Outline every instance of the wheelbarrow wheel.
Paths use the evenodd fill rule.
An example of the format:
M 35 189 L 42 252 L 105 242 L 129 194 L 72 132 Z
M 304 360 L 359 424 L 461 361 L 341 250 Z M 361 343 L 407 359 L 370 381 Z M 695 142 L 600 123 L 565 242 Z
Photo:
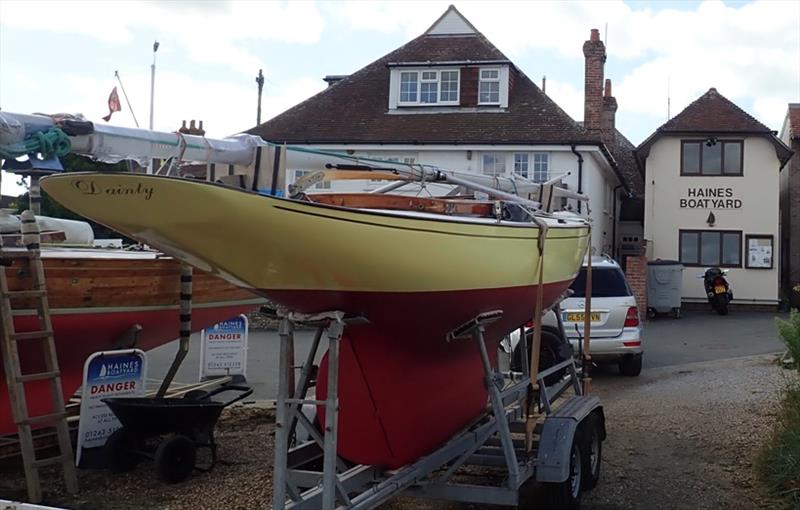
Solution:
M 189 476 L 195 465 L 196 459 L 196 448 L 194 442 L 186 436 L 180 435 L 175 435 L 166 439 L 159 444 L 154 457 L 156 471 L 160 479 L 168 483 L 177 483 L 186 480 Z
M 113 472 L 118 473 L 126 472 L 135 468 L 139 463 L 141 458 L 135 450 L 139 448 L 141 441 L 137 436 L 123 427 L 116 430 L 107 440 L 104 449 L 107 467 Z

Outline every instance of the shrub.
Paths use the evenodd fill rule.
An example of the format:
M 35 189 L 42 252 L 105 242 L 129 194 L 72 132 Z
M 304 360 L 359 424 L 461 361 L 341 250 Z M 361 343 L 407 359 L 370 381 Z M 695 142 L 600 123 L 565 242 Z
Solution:
M 800 384 L 795 383 L 787 388 L 773 436 L 762 452 L 758 460 L 758 469 L 762 479 L 771 493 L 785 501 L 787 508 L 800 508 Z
M 788 350 L 794 361 L 794 367 L 800 370 L 800 313 L 795 309 L 791 309 L 789 320 L 775 319 L 776 328 L 778 333 Z

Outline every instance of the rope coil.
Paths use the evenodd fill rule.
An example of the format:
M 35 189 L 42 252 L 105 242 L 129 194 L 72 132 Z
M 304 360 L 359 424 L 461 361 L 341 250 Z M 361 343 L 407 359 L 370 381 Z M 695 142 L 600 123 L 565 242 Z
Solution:
M 31 154 L 41 154 L 43 159 L 50 159 L 53 157 L 61 157 L 69 154 L 71 147 L 71 142 L 68 136 L 59 128 L 54 126 L 44 132 L 40 131 L 32 134 L 26 138 L 23 142 L 9 145 L 0 145 L 0 156 L 4 159 L 15 159 L 19 157 Z

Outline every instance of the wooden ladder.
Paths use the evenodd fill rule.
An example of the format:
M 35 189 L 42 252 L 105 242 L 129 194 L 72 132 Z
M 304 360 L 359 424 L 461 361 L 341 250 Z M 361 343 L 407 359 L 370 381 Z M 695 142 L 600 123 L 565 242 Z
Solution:
M 67 491 L 72 494 L 76 493 L 78 488 L 73 452 L 67 423 L 59 368 L 47 296 L 44 270 L 39 247 L 39 231 L 32 211 L 25 211 L 21 217 L 24 250 L 5 250 L 0 246 L 0 326 L 0 343 L 13 417 L 17 425 L 29 500 L 34 503 L 42 502 L 42 493 L 39 476 L 39 469 L 49 465 L 61 464 Z M 29 415 L 24 384 L 36 381 L 49 381 L 52 403 L 52 413 L 35 416 Z M 51 457 L 37 459 L 32 436 L 33 425 L 54 426 L 57 434 L 58 454 Z M 41 342 L 45 371 L 25 374 L 21 365 L 18 346 L 18 342 Z M 13 303 L 34 301 L 38 317 L 38 330 L 20 333 L 15 331 L 13 319 Z M 26 263 L 32 282 L 31 289 L 9 291 L 5 267 L 11 264 L 12 259 L 20 259 Z

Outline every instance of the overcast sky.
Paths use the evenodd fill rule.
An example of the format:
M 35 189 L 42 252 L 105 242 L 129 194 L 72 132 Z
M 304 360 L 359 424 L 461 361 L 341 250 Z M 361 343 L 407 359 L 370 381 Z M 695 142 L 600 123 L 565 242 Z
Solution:
M 182 119 L 203 119 L 209 136 L 226 136 L 255 126 L 257 94 L 255 75 L 263 68 L 265 79 L 262 120 L 272 117 L 324 88 L 323 75 L 352 73 L 424 32 L 446 9 L 450 2 L 365 1 L 291 2 L 134 2 L 57 2 L 0 0 L 0 109 L 13 112 L 81 112 L 94 121 L 107 113 L 107 96 L 115 84 L 114 71 L 118 70 L 141 127 L 148 126 L 150 69 L 153 40 L 158 40 L 155 104 L 155 129 L 177 130 Z M 547 93 L 576 120 L 583 120 L 583 44 L 592 28 L 599 28 L 607 44 L 606 77 L 612 79 L 618 104 L 617 127 L 636 145 L 666 120 L 668 83 L 672 116 L 712 86 L 771 128 L 779 131 L 789 102 L 800 102 L 800 0 L 742 2 L 702 1 L 455 2 L 456 7 L 527 75 L 538 84 L 547 75 Z M 132 114 L 122 97 L 123 111 L 113 115 L 112 124 L 134 126 Z M 17 191 L 12 178 L 3 177 L 3 193 Z

